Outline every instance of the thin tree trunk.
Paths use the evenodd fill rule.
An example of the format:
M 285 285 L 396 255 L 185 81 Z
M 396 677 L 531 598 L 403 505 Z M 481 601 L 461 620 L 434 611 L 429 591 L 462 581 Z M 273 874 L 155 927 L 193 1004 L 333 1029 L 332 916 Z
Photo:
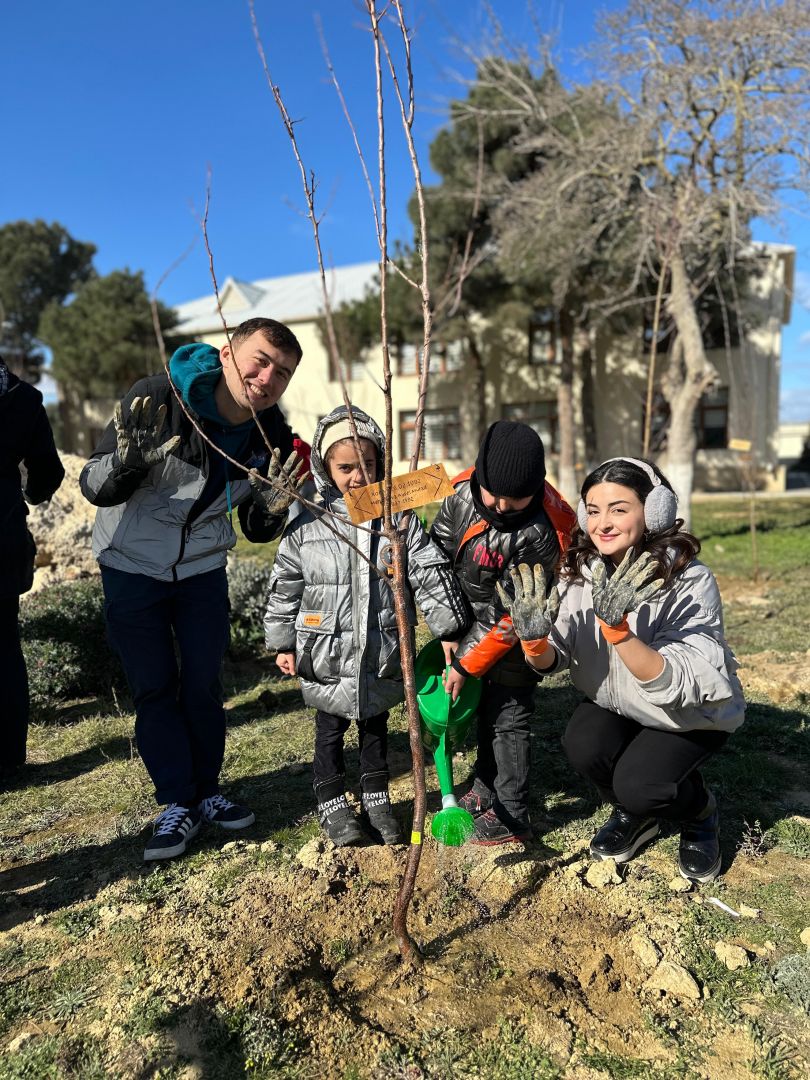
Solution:
M 574 353 L 573 330 L 573 321 L 569 313 L 561 312 L 559 321 L 561 348 L 560 381 L 557 394 L 558 406 L 559 458 L 557 480 L 562 496 L 573 504 L 577 496 L 577 486 L 575 468 L 575 425 L 573 401 Z
M 598 451 L 596 421 L 594 371 L 594 358 L 590 331 L 586 327 L 581 329 L 578 339 L 581 343 L 579 351 L 579 361 L 582 374 L 582 419 L 585 465 L 585 473 L 589 472 L 598 464 L 597 457 Z
M 662 389 L 670 407 L 670 420 L 667 439 L 667 474 L 679 498 L 679 513 L 688 528 L 691 520 L 691 501 L 694 479 L 694 462 L 697 443 L 695 425 L 695 411 L 702 395 L 716 381 L 717 372 L 707 359 L 682 251 L 675 249 L 670 262 L 671 289 L 667 304 L 678 331 L 667 372 L 662 381 Z
M 483 439 L 487 426 L 486 389 L 486 374 L 484 362 L 474 332 L 470 330 L 467 334 L 467 342 L 469 353 L 473 363 L 471 400 L 473 404 L 474 414 L 474 427 L 477 436 L 476 443 Z

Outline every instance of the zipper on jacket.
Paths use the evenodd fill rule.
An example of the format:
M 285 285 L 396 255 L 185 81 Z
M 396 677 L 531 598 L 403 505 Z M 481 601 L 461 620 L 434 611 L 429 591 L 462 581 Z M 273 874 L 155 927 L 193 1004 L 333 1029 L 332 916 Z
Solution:
M 181 540 L 178 557 L 172 567 L 172 575 L 173 581 L 178 581 L 177 571 L 177 567 L 183 558 L 187 542 L 190 538 L 192 526 L 188 520 L 182 527 L 181 532 Z

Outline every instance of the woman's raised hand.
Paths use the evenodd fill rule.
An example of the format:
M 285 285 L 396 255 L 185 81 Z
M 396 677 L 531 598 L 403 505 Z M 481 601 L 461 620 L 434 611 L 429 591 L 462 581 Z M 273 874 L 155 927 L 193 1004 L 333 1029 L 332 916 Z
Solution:
M 600 558 L 595 564 L 592 571 L 592 590 L 594 614 L 608 627 L 617 627 L 623 623 L 627 612 L 635 610 L 645 601 L 659 591 L 663 584 L 663 579 L 655 577 L 658 567 L 650 564 L 653 556 L 648 552 L 644 552 L 632 563 L 631 558 L 633 551 L 632 547 L 627 552 L 612 576 L 608 578 L 604 561 Z

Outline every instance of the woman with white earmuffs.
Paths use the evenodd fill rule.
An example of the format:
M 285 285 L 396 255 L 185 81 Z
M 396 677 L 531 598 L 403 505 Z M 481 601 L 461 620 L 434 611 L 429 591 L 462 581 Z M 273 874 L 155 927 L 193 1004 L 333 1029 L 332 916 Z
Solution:
M 667 478 L 649 461 L 624 457 L 607 460 L 585 478 L 578 508 L 578 528 L 561 564 L 559 585 L 546 597 L 544 579 L 523 566 L 512 572 L 515 598 L 502 595 L 529 664 L 546 673 L 569 668 L 572 682 L 588 698 L 572 714 L 562 742 L 574 770 L 593 781 L 614 811 L 590 841 L 591 856 L 625 862 L 660 831 L 658 818 L 680 823 L 679 871 L 684 878 L 706 883 L 716 877 L 721 867 L 717 805 L 698 769 L 744 721 L 744 702 L 735 659 L 725 640 L 720 595 L 712 572 L 696 558 L 701 545 L 677 516 L 677 498 Z

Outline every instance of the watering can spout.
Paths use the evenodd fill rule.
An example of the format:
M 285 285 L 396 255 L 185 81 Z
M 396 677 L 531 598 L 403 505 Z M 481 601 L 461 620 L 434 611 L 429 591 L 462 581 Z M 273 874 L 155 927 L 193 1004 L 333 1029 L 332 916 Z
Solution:
M 453 748 L 462 742 L 476 713 L 481 691 L 479 679 L 467 678 L 455 702 L 446 691 L 441 676 L 445 669 L 444 651 L 440 641 L 435 640 L 428 643 L 417 656 L 415 666 L 417 701 L 420 713 L 423 743 L 433 754 L 442 796 L 442 810 L 434 816 L 431 831 L 435 839 L 448 846 L 461 846 L 474 831 L 474 822 L 471 815 L 458 805 L 454 792 L 452 761 Z

